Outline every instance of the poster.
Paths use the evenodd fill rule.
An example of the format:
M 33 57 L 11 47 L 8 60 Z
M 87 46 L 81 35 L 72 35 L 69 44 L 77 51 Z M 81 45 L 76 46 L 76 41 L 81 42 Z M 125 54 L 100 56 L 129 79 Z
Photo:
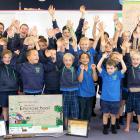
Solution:
M 62 103 L 62 95 L 35 95 L 37 96 L 31 95 L 19 95 L 17 96 L 10 96 L 9 99 L 9 133 L 12 134 L 21 134 L 40 133 L 59 133 L 63 132 L 63 122 Z
M 122 11 L 123 18 L 123 25 L 124 31 L 130 31 L 132 33 L 136 26 L 138 22 L 140 15 L 140 0 L 124 0 L 123 5 L 123 13 Z

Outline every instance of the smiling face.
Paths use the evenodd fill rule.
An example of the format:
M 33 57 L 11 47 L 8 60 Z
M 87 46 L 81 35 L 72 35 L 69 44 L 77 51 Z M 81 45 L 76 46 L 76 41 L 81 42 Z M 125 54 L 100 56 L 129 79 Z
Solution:
M 140 64 L 140 55 L 136 54 L 134 55 L 134 53 L 132 57 L 131 56 L 132 64 L 133 67 L 138 67 Z
M 80 62 L 84 65 L 88 65 L 88 64 L 90 60 L 89 55 L 84 53 L 80 56 Z
M 72 54 L 68 53 L 66 53 L 63 57 L 63 62 L 66 68 L 69 69 L 70 69 L 72 65 L 74 60 L 74 56 Z
M 5 54 L 2 59 L 3 63 L 6 64 L 10 64 L 10 63 L 12 56 L 9 54 Z
M 70 31 L 67 29 L 63 30 L 62 34 L 63 32 L 63 37 L 69 39 L 71 36 Z
M 23 39 L 24 38 L 28 35 L 29 29 L 29 28 L 26 24 L 22 24 L 24 25 L 21 25 L 20 30 L 20 35 Z
M 82 38 L 80 41 L 79 45 L 80 45 L 81 50 L 83 50 L 85 52 L 89 50 L 89 42 L 88 38 Z
M 27 58 L 29 62 L 29 63 L 33 64 L 37 64 L 39 60 L 39 58 L 38 51 L 36 50 L 29 50 L 31 51 L 27 52 Z

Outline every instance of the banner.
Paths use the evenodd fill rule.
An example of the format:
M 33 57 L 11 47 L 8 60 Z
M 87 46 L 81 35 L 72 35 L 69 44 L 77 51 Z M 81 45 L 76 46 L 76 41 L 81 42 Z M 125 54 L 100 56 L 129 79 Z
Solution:
M 21 134 L 40 133 L 62 133 L 63 131 L 63 122 L 62 103 L 62 95 L 20 95 L 16 96 L 10 96 L 9 99 L 9 133 L 12 134 Z

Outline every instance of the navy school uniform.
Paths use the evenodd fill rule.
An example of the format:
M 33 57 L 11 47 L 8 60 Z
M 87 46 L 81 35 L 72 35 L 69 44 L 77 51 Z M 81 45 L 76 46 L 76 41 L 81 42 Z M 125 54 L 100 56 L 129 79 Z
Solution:
M 0 105 L 3 107 L 8 107 L 8 99 L 9 95 L 16 95 L 19 88 L 19 83 L 18 74 L 10 64 L 8 65 L 4 64 L 0 64 Z
M 128 67 L 127 74 L 128 75 L 130 76 L 127 76 L 127 80 L 128 94 L 128 98 L 126 102 L 126 112 L 130 113 L 131 112 L 136 111 L 134 112 L 138 115 L 140 115 L 140 66 L 136 67 L 130 66 L 132 67 Z
M 78 95 L 78 89 L 79 89 L 78 85 L 77 70 L 76 68 L 78 64 L 78 55 L 76 51 L 75 53 L 75 60 L 73 64 L 70 69 L 68 69 L 62 64 L 61 72 L 60 83 L 60 91 L 62 92 L 63 96 L 63 110 L 64 118 L 75 118 L 75 119 L 79 117 L 79 112 Z M 61 59 L 61 61 L 60 64 L 62 61 Z
M 25 62 L 25 63 L 18 64 L 16 68 L 16 69 L 19 73 L 23 84 L 23 91 L 26 95 L 26 93 L 29 94 L 41 94 L 43 89 L 44 83 L 44 71 L 43 64 L 39 63 L 35 64 L 30 64 L 29 62 Z

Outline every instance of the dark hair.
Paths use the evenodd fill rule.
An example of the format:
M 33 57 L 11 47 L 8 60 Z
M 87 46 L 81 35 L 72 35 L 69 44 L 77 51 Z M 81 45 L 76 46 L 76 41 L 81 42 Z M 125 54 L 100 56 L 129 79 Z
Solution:
M 106 67 L 107 65 L 116 67 L 117 66 L 116 61 L 112 60 L 113 59 L 108 59 L 106 63 Z
M 3 28 L 4 30 L 4 25 L 1 21 L 0 24 L 1 26 L 2 24 Z
M 96 41 L 92 38 L 89 38 L 90 41 Z
M 26 26 L 28 28 L 30 27 L 26 24 L 21 24 L 20 29 L 22 26 Z
M 41 35 L 37 38 L 39 38 L 39 41 L 46 42 L 47 42 L 47 39 L 43 36 Z
M 88 57 L 90 61 L 90 55 L 86 52 L 82 52 L 79 56 L 79 60 L 83 54 L 86 54 Z
M 62 28 L 62 31 L 66 30 L 70 31 L 69 27 L 65 26 Z
M 106 32 L 104 32 L 104 34 L 105 36 L 106 34 L 109 39 L 109 34 Z

